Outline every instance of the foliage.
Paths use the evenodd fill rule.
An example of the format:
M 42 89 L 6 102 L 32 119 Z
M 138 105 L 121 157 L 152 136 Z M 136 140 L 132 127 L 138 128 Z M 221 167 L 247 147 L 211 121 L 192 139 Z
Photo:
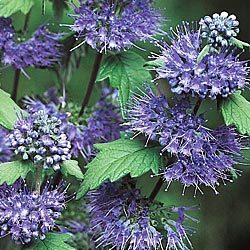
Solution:
M 25 178 L 29 172 L 34 172 L 34 165 L 30 162 L 18 161 L 14 161 L 12 162 L 8 162 L 0 164 L 0 185 L 4 183 L 5 182 L 9 185 L 13 184 L 19 177 Z
M 128 174 L 133 178 L 138 177 L 151 170 L 155 175 L 158 171 L 158 170 L 162 163 L 161 161 L 160 152 L 158 147 L 145 147 L 145 145 L 142 141 L 126 139 L 122 138 L 113 142 L 102 144 L 95 144 L 96 148 L 101 151 L 95 158 L 94 160 L 87 165 L 87 171 L 80 189 L 77 194 L 77 198 L 81 197 L 89 190 L 96 188 L 105 181 L 109 180 L 113 182 Z
M 73 250 L 76 249 L 72 247 L 66 243 L 65 242 L 69 240 L 72 237 L 68 234 L 50 233 L 49 233 L 44 240 L 39 240 L 35 242 L 30 246 L 26 249 L 29 250 Z
M 17 115 L 25 115 L 26 113 L 26 112 L 20 109 L 10 97 L 10 95 L 0 89 L 0 125 L 1 125 L 6 128 L 11 129 L 12 129 L 17 119 Z
M 15 0 L 1 0 L 0 3 L 0 16 L 7 17 L 8 17 L 17 12 L 20 11 L 24 14 L 27 14 L 30 10 L 34 4 L 34 0 L 21 0 L 23 1 Z
M 143 67 L 146 62 L 142 57 L 135 53 L 130 51 L 129 51 L 113 55 L 109 55 L 104 61 L 101 68 L 98 76 L 97 81 L 102 81 L 108 78 L 112 87 L 117 88 L 119 92 L 119 98 L 121 106 L 122 111 L 126 110 L 127 103 L 131 95 L 132 94 L 138 92 L 142 85 L 151 80 L 151 76 L 149 72 Z
M 232 95 L 228 98 L 224 100 L 223 99 L 222 108 L 222 112 L 226 125 L 235 125 L 240 133 L 250 135 L 250 112 L 249 114 L 250 106 L 250 102 L 249 102 L 239 93 L 235 93 L 237 94 Z

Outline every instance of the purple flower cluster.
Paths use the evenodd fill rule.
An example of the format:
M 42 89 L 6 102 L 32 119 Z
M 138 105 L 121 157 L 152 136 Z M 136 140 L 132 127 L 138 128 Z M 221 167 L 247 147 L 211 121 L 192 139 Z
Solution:
M 209 186 L 214 189 L 220 179 L 224 181 L 229 180 L 230 172 L 234 170 L 233 166 L 236 162 L 236 158 L 240 153 L 242 146 L 239 135 L 230 127 L 222 127 L 214 130 L 206 128 L 204 119 L 200 116 L 197 117 L 189 112 L 189 102 L 185 99 L 180 101 L 180 103 L 171 108 L 168 105 L 166 100 L 161 96 L 155 96 L 151 90 L 143 97 L 134 97 L 135 101 L 131 104 L 131 108 L 129 112 L 128 121 L 129 130 L 137 134 L 141 133 L 147 136 L 149 142 L 149 139 L 156 140 L 163 146 L 162 152 L 169 152 L 175 158 L 175 162 L 166 168 L 164 172 L 164 177 L 167 182 L 171 182 L 176 180 L 182 183 L 185 187 L 192 186 L 199 188 L 199 184 Z
M 15 35 L 14 32 L 12 25 L 11 19 L 7 18 L 0 17 L 0 46 L 0 50 L 3 50 L 6 44 L 7 43 L 13 39 Z
M 124 183 L 104 183 L 97 191 L 92 191 L 88 194 L 91 228 L 97 247 L 109 247 L 123 250 L 127 249 L 131 250 L 156 249 L 165 245 L 167 249 L 188 249 L 185 243 L 188 233 L 183 225 L 183 223 L 186 217 L 185 213 L 186 208 L 176 208 L 168 209 L 168 218 L 170 213 L 178 213 L 178 221 L 174 221 L 169 218 L 166 219 L 164 225 L 165 232 L 161 232 L 157 231 L 151 218 L 151 213 L 148 200 L 140 197 L 140 190 L 133 188 L 129 189 Z M 154 209 L 154 213 L 156 213 L 156 209 Z
M 61 127 L 62 121 L 56 117 L 50 115 L 43 110 L 38 111 L 38 112 L 31 114 L 26 118 L 20 118 L 16 123 L 12 132 L 9 136 L 9 140 L 12 147 L 16 155 L 21 155 L 22 160 L 31 160 L 35 163 L 46 169 L 51 167 L 55 170 L 59 169 L 62 162 L 71 158 L 71 144 Z
M 60 61 L 62 55 L 60 51 L 60 45 L 59 40 L 62 35 L 49 32 L 46 26 L 42 26 L 34 33 L 33 37 L 26 41 L 22 43 L 17 43 L 14 39 L 14 35 L 15 33 L 12 27 L 10 19 L 1 18 L 0 21 L 1 26 L 0 30 L 0 34 L 4 35 L 0 39 L 0 49 L 2 50 L 3 54 L 2 62 L 7 65 L 10 65 L 17 69 L 23 69 L 27 67 L 33 66 L 38 68 L 49 67 L 56 63 Z
M 234 15 L 230 15 L 226 12 L 222 12 L 221 14 L 214 13 L 212 17 L 208 16 L 206 16 L 200 20 L 199 25 L 200 23 L 201 29 L 201 35 L 202 37 L 207 39 L 208 43 L 209 44 L 215 48 L 226 47 L 230 45 L 230 40 L 232 37 L 236 37 L 240 30 L 239 29 L 239 21 L 236 20 L 236 16 Z
M 33 113 L 39 110 L 44 110 L 49 114 L 56 117 L 62 121 L 61 127 L 65 132 L 67 136 L 67 140 L 71 142 L 71 154 L 77 157 L 81 153 L 88 161 L 95 153 L 93 145 L 99 142 L 106 142 L 118 139 L 120 136 L 121 126 L 120 128 L 121 120 L 121 116 L 117 106 L 112 103 L 112 99 L 113 91 L 104 88 L 102 92 L 102 96 L 95 106 L 93 112 L 88 119 L 85 125 L 76 125 L 69 121 L 68 115 L 58 109 L 58 104 L 60 100 L 54 96 L 48 95 L 46 92 L 47 97 L 45 101 L 43 102 L 39 100 L 34 100 L 31 98 L 26 98 L 25 105 L 29 113 Z
M 231 52 L 223 50 L 218 53 L 209 53 L 199 61 L 198 58 L 202 50 L 203 40 L 199 30 L 197 32 L 195 28 L 191 28 L 188 24 L 183 24 L 183 26 L 178 26 L 176 33 L 171 40 L 171 44 L 159 45 L 162 51 L 159 57 L 163 62 L 163 66 L 156 68 L 158 74 L 158 78 L 167 78 L 173 92 L 177 94 L 190 94 L 203 98 L 209 97 L 209 98 L 214 99 L 219 96 L 226 97 L 236 91 L 236 90 L 244 88 L 248 83 L 248 75 L 249 71 L 246 62 L 240 61 L 238 56 Z
M 135 42 L 142 41 L 149 39 L 159 31 L 160 27 L 161 16 L 156 11 L 152 9 L 150 0 L 121 0 L 114 2 L 115 1 L 97 0 L 80 0 L 80 6 L 74 8 L 76 14 L 72 15 L 75 19 L 74 25 L 69 25 L 72 30 L 77 33 L 77 37 L 82 37 L 84 42 L 88 44 L 93 48 L 101 52 L 108 50 L 115 50 L 117 51 L 125 49 L 132 46 Z
M 133 95 L 130 105 L 127 120 L 129 121 L 124 125 L 128 125 L 129 131 L 135 133 L 135 136 L 142 134 L 147 135 L 147 141 L 157 139 L 158 133 L 162 128 L 165 121 L 165 114 L 168 107 L 168 103 L 163 95 L 157 97 L 148 86 L 147 93 L 143 96 Z
M 56 224 L 55 221 L 60 217 L 61 213 L 65 206 L 65 192 L 63 189 L 63 185 L 61 185 L 55 189 L 51 190 L 48 184 L 40 194 L 28 190 L 25 184 L 19 181 L 19 183 L 15 184 L 11 187 L 5 184 L 0 186 L 0 190 L 4 189 L 5 193 L 0 191 L 0 235 L 3 237 L 10 234 L 13 240 L 17 243 L 27 244 L 33 239 L 44 239 L 47 233 L 55 228 Z
M 12 153 L 10 148 L 8 144 L 7 133 L 7 131 L 0 126 L 0 163 L 2 163 L 7 162 L 11 160 Z

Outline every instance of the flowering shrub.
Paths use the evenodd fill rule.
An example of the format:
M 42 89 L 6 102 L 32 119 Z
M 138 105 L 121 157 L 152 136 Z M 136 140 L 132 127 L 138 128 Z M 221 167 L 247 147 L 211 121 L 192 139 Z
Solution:
M 0 236 L 18 248 L 18 243 L 24 249 L 52 250 L 93 249 L 141 250 L 155 249 L 184 250 L 195 248 L 191 242 L 199 215 L 199 207 L 196 200 L 190 200 L 194 205 L 184 205 L 185 201 L 180 199 L 181 205 L 172 204 L 167 192 L 171 182 L 178 182 L 183 188 L 183 196 L 187 187 L 194 188 L 194 195 L 203 194 L 206 187 L 210 187 L 218 195 L 221 183 L 233 182 L 239 174 L 238 165 L 244 158 L 241 151 L 248 149 L 250 129 L 249 111 L 250 105 L 241 92 L 248 87 L 249 77 L 248 61 L 243 61 L 240 56 L 249 44 L 238 39 L 239 23 L 235 15 L 224 12 L 203 17 L 191 23 L 185 22 L 166 32 L 162 30 L 166 20 L 151 0 L 117 0 L 113 1 L 80 0 L 70 4 L 65 1 L 52 1 L 56 6 L 56 17 L 64 13 L 63 9 L 67 6 L 71 22 L 62 24 L 64 32 L 50 32 L 47 24 L 42 24 L 29 39 L 27 35 L 28 26 L 33 0 L 27 0 L 26 5 L 15 4 L 16 0 L 12 0 L 7 3 L 0 3 L 0 58 L 3 66 L 11 66 L 15 73 L 11 96 L 0 88 Z M 30 67 L 55 72 L 59 84 L 48 89 L 43 95 L 31 94 L 22 95 L 18 91 L 20 77 L 33 77 L 26 74 Z M 94 52 L 96 55 L 85 94 L 81 102 L 71 94 L 71 88 L 67 85 L 75 70 L 80 70 L 79 63 L 82 57 L 89 58 Z M 211 126 L 205 110 L 199 108 L 204 104 L 211 105 L 212 101 L 217 103 L 217 111 L 224 119 L 224 124 Z M 142 41 L 151 43 L 154 48 L 147 60 L 134 51 L 140 49 Z M 16 28 L 11 15 L 18 11 L 25 13 L 25 24 L 21 32 Z M 152 176 L 147 183 L 140 180 Z M 165 199 L 159 199 L 159 192 Z

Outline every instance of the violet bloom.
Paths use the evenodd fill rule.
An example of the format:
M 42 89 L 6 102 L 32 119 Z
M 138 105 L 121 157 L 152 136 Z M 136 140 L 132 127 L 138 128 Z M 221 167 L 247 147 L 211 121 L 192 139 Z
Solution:
M 15 35 L 14 29 L 13 29 L 11 20 L 10 18 L 6 18 L 0 17 L 0 50 L 3 50 L 5 46 L 8 42 L 12 41 Z
M 200 117 L 194 117 L 194 116 L 181 113 L 175 113 L 176 116 L 174 116 L 167 121 L 166 126 L 160 134 L 159 142 L 164 147 L 162 151 L 168 151 L 176 158 L 176 162 L 169 166 L 167 166 L 164 172 L 164 178 L 169 184 L 173 181 L 178 181 L 184 185 L 184 189 L 190 186 L 195 186 L 195 191 L 198 189 L 202 192 L 199 187 L 201 184 L 212 188 L 217 194 L 216 187 L 221 179 L 224 183 L 226 181 L 232 181 L 231 173 L 236 171 L 234 165 L 238 163 L 237 158 L 240 154 L 241 147 L 240 138 L 233 128 L 227 127 L 222 127 L 212 131 L 204 126 L 204 120 Z
M 179 26 L 171 39 L 171 45 L 166 44 L 160 45 L 161 53 L 158 58 L 162 60 L 163 65 L 156 69 L 159 78 L 167 78 L 173 92 L 177 94 L 191 94 L 198 97 L 215 99 L 219 96 L 226 97 L 234 93 L 239 89 L 242 89 L 248 85 L 248 75 L 249 71 L 246 62 L 239 60 L 239 56 L 234 54 L 233 52 L 223 50 L 217 53 L 217 52 L 207 54 L 201 61 L 198 61 L 198 57 L 203 47 L 202 37 L 199 30 L 197 31 L 186 23 L 181 26 Z
M 158 96 L 154 94 L 152 90 L 148 86 L 147 93 L 143 96 L 139 96 L 133 95 L 132 98 L 129 109 L 127 120 L 128 122 L 124 125 L 128 125 L 129 131 L 134 133 L 136 135 L 144 134 L 147 138 L 147 142 L 150 140 L 155 140 L 159 131 L 160 131 L 163 126 L 162 122 L 165 123 L 165 119 L 166 117 L 165 113 L 168 107 L 167 99 L 163 96 Z
M 8 134 L 6 130 L 0 126 L 0 164 L 6 162 L 10 161 L 11 159 L 12 153 L 10 148 L 8 144 L 7 134 L 8 136 Z
M 71 159 L 71 144 L 68 140 L 67 136 L 61 128 L 62 121 L 56 117 L 48 114 L 43 110 L 42 110 L 30 115 L 26 118 L 20 118 L 16 123 L 12 132 L 9 136 L 10 143 L 13 149 L 15 154 L 21 156 L 23 160 L 32 160 L 36 164 L 46 169 L 51 167 L 55 170 L 59 170 L 63 161 Z
M 49 98 L 43 98 L 46 100 L 31 99 L 33 98 L 27 97 L 25 98 L 24 103 L 29 113 L 33 113 L 38 111 L 43 110 L 49 114 L 56 117 L 62 121 L 61 127 L 65 132 L 67 136 L 67 140 L 71 142 L 71 154 L 76 157 L 77 157 L 81 154 L 88 160 L 92 158 L 95 155 L 94 144 L 100 142 L 107 142 L 118 139 L 120 137 L 120 133 L 122 129 L 120 125 L 122 121 L 121 115 L 117 106 L 113 102 L 113 97 L 114 91 L 108 88 L 104 88 L 100 99 L 94 107 L 93 112 L 87 120 L 85 125 L 75 124 L 69 121 L 70 117 L 70 113 L 66 113 L 59 111 L 58 100 L 54 95 Z M 53 99 L 55 101 L 50 101 Z
M 172 247 L 176 245 L 176 249 L 188 249 L 185 244 L 188 232 L 183 224 L 186 217 L 185 211 L 190 209 L 185 208 L 179 210 L 176 208 L 166 209 L 164 214 L 168 217 L 164 219 L 164 228 L 166 228 L 166 232 L 160 232 L 155 226 L 157 223 L 151 219 L 151 211 L 149 206 L 150 202 L 145 199 L 140 197 L 140 190 L 133 188 L 129 189 L 124 183 L 105 183 L 98 190 L 88 193 L 91 228 L 97 247 L 105 247 L 118 249 L 122 250 L 127 249 L 139 250 L 156 249 L 166 247 L 163 249 L 175 249 Z M 178 216 L 178 221 L 170 220 L 169 215 L 177 212 Z M 175 234 L 176 238 L 173 240 L 168 232 L 171 229 Z M 153 212 L 154 214 L 158 211 L 154 206 Z M 177 244 L 176 241 L 181 242 L 181 244 Z
M 234 15 L 230 15 L 226 12 L 222 12 L 221 14 L 216 14 L 218 13 L 213 14 L 212 17 L 208 16 L 206 16 L 200 20 L 199 24 L 201 25 L 201 36 L 206 39 L 207 39 L 208 44 L 209 44 L 215 48 L 226 47 L 230 45 L 230 39 L 237 36 L 240 30 L 239 29 L 239 21 L 236 20 L 236 16 Z
M 56 226 L 56 221 L 60 216 L 65 206 L 66 193 L 64 190 L 63 184 L 53 190 L 48 184 L 40 194 L 28 190 L 25 184 L 21 185 L 22 181 L 17 185 L 15 184 L 11 187 L 9 187 L 8 192 L 1 196 L 0 203 L 0 233 L 1 237 L 11 235 L 11 238 L 17 243 L 27 244 L 33 239 L 44 239 L 49 231 L 52 231 Z M 7 184 L 4 184 L 4 188 L 6 188 Z
M 150 0 L 120 0 L 116 2 L 103 0 L 80 0 L 80 6 L 74 8 L 75 14 L 70 16 L 75 18 L 74 24 L 69 25 L 71 30 L 77 33 L 77 36 L 83 38 L 83 42 L 85 42 L 95 49 L 101 52 L 103 51 L 110 50 L 120 51 L 133 46 L 135 42 L 147 40 L 159 32 L 162 17 L 152 8 Z
M 2 51 L 2 62 L 6 65 L 10 65 L 17 69 L 23 69 L 30 66 L 40 68 L 49 67 L 56 63 L 60 61 L 62 54 L 60 51 L 61 46 L 59 41 L 62 35 L 49 32 L 46 26 L 42 26 L 35 31 L 34 35 L 30 39 L 26 41 L 21 43 L 17 43 L 14 39 L 14 35 L 15 31 L 11 25 L 10 19 L 3 19 L 2 17 L 1 21 L 3 24 L 0 29 L 0 35 L 2 32 L 5 38 L 1 38 L 0 43 L 0 48 Z
M 129 131 L 135 133 L 135 136 L 139 134 L 144 134 L 147 138 L 147 144 L 149 140 L 155 140 L 159 142 L 162 147 L 162 153 L 167 152 L 176 160 L 164 170 L 164 178 L 169 184 L 173 181 L 180 181 L 185 187 L 192 186 L 200 190 L 199 186 L 203 185 L 211 187 L 216 191 L 216 187 L 219 183 L 219 180 L 226 181 L 231 181 L 230 177 L 230 173 L 235 171 L 234 166 L 237 162 L 237 159 L 243 146 L 240 136 L 236 133 L 234 129 L 229 127 L 223 127 L 213 130 L 205 127 L 205 121 L 201 115 L 197 117 L 190 113 L 190 105 L 187 99 L 180 100 L 178 104 L 173 107 L 169 107 L 166 99 L 162 96 L 157 96 L 150 90 L 143 97 L 135 97 L 128 112 L 128 123 Z

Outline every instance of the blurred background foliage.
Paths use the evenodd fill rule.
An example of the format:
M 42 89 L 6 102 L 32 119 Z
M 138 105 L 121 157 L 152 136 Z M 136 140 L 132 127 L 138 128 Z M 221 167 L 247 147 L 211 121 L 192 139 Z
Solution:
M 171 205 L 191 205 L 195 204 L 200 205 L 200 210 L 193 215 L 201 221 L 198 225 L 193 225 L 196 229 L 196 234 L 192 237 L 193 247 L 197 250 L 241 250 L 250 249 L 250 197 L 249 193 L 250 179 L 250 172 L 248 164 L 243 164 L 238 167 L 242 172 L 242 176 L 225 186 L 218 187 L 219 195 L 215 195 L 212 190 L 203 188 L 205 195 L 198 194 L 196 198 L 193 197 L 194 190 L 190 189 L 186 191 L 183 197 L 181 187 L 178 183 L 171 186 L 168 192 L 162 191 L 158 197 L 159 200 Z M 240 32 L 239 39 L 250 42 L 249 14 L 250 10 L 250 1 L 246 0 L 167 0 L 156 0 L 155 5 L 166 18 L 166 23 L 164 27 L 166 31 L 171 27 L 176 25 L 184 20 L 193 21 L 198 21 L 202 16 L 218 12 L 225 11 L 235 14 L 240 22 L 241 34 Z M 33 94 L 38 95 L 42 93 L 52 86 L 61 86 L 61 79 L 65 78 L 68 99 L 76 103 L 80 103 L 86 87 L 94 57 L 96 51 L 82 47 L 76 50 L 76 56 L 82 56 L 78 69 L 74 70 L 74 61 L 71 68 L 64 69 L 59 72 L 59 77 L 51 70 L 26 69 L 31 79 L 29 79 L 22 75 L 20 81 L 19 98 L 25 95 L 29 95 Z M 28 37 L 42 24 L 49 23 L 49 27 L 52 31 L 68 33 L 68 29 L 59 24 L 68 24 L 72 23 L 72 18 L 66 15 L 71 12 L 70 7 L 63 12 L 56 7 L 57 16 L 63 16 L 55 18 L 53 13 L 52 2 L 59 3 L 64 0 L 56 0 L 46 1 L 45 15 L 42 15 L 42 10 L 41 1 L 37 0 L 37 4 L 32 8 L 27 36 Z M 215 126 L 222 122 L 220 115 L 216 111 L 216 105 L 210 102 L 203 104 L 200 112 L 205 112 L 210 122 L 210 126 Z M 0 72 L 0 87 L 7 91 L 11 92 L 14 73 L 12 68 L 3 68 Z M 138 186 L 144 186 L 144 192 L 149 193 L 158 177 L 152 178 L 148 176 L 144 176 L 138 180 Z M 20 12 L 13 15 L 14 26 L 17 30 L 21 30 L 24 24 L 25 17 Z M 146 58 L 154 48 L 149 44 L 140 44 L 140 46 L 146 49 L 146 52 L 135 50 Z M 96 101 L 99 95 L 98 85 L 96 85 L 94 94 L 91 101 L 92 104 Z M 250 58 L 250 53 L 246 51 L 242 57 L 245 59 Z M 161 87 L 166 90 L 166 83 L 162 82 Z M 250 95 L 246 92 L 246 96 L 250 99 Z M 246 158 L 250 157 L 247 153 Z

